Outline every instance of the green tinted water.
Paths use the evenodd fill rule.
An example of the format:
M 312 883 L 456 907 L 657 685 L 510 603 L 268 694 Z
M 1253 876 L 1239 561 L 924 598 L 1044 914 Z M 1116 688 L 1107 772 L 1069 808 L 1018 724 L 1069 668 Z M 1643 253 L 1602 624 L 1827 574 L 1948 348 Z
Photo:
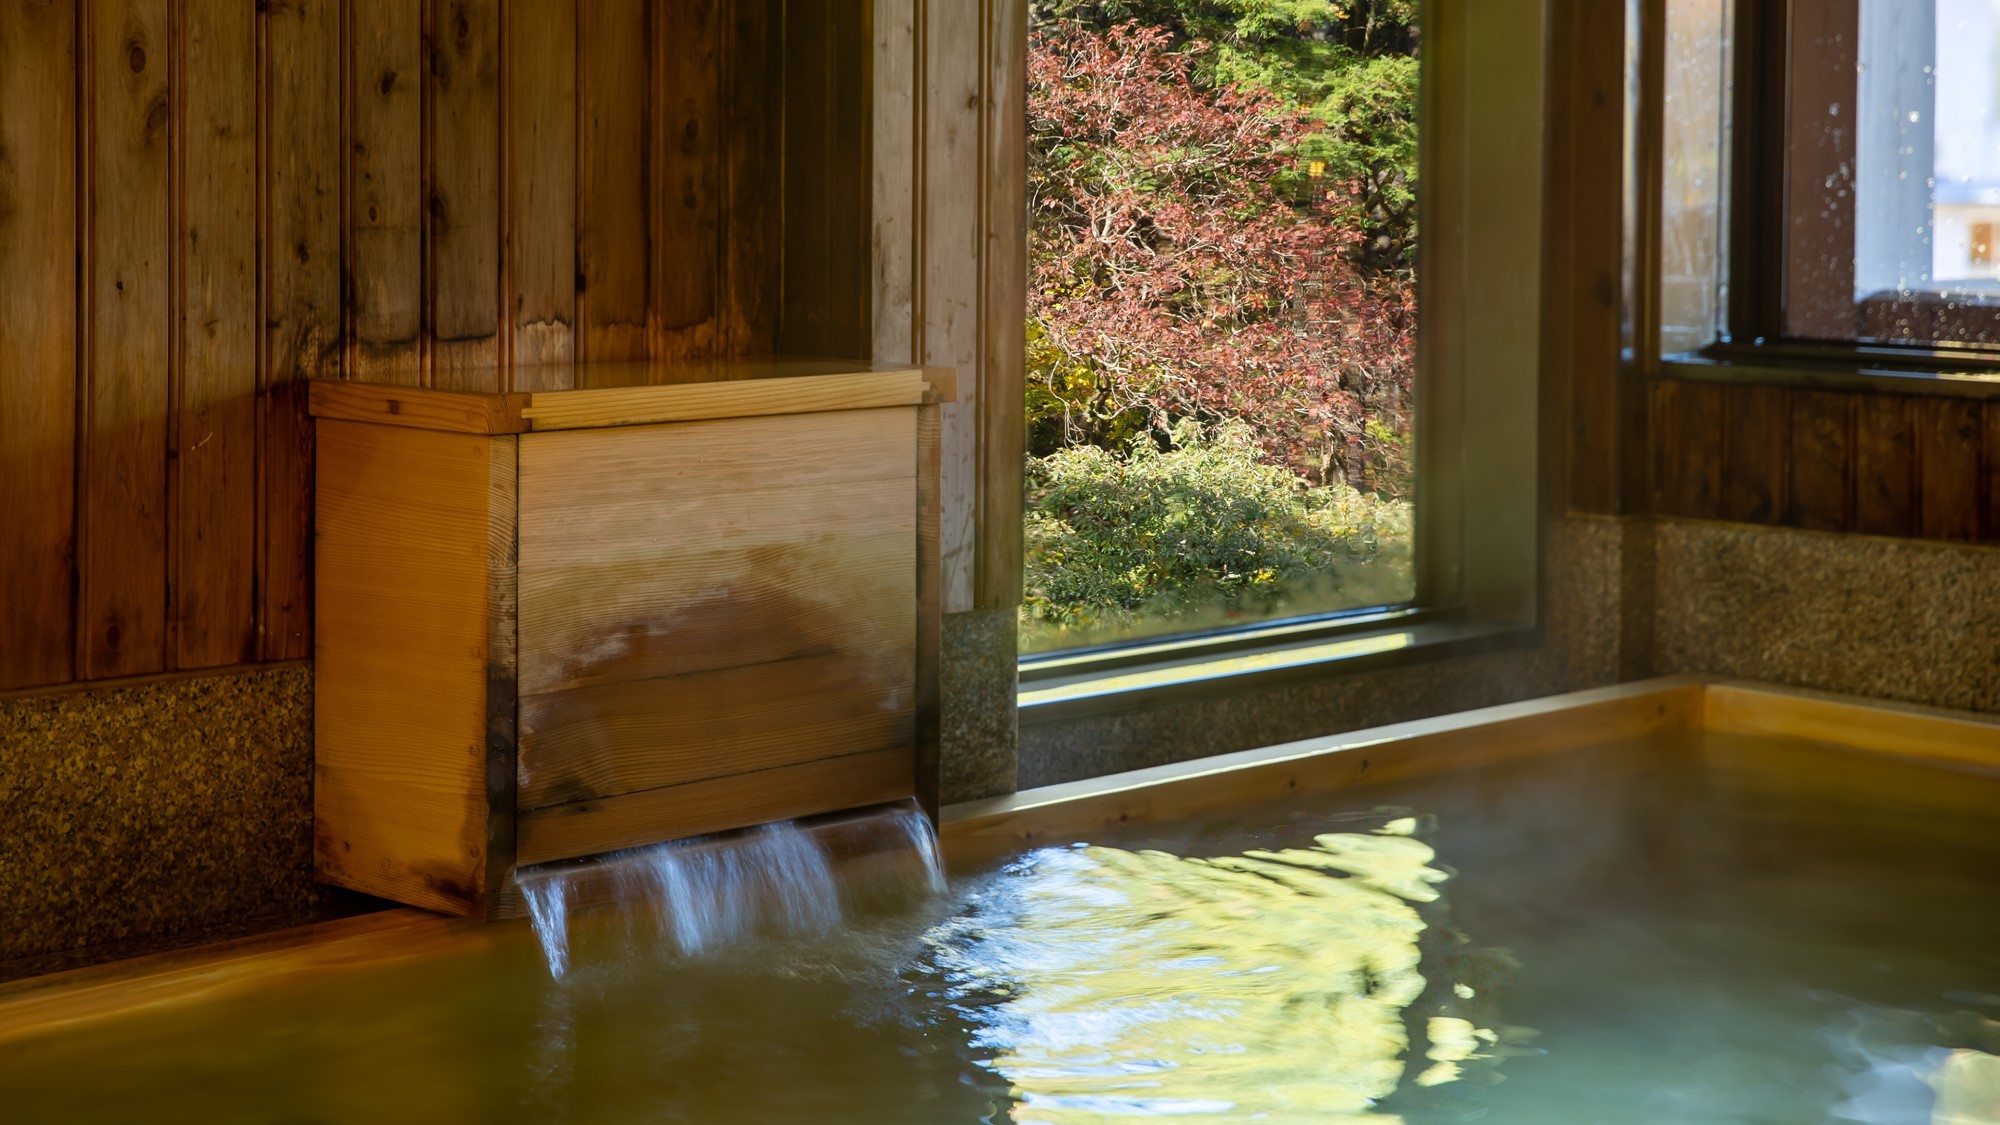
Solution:
M 2000 778 L 1782 743 L 1712 739 L 1707 745 L 1610 748 L 1279 807 L 1028 855 L 1000 869 L 957 878 L 948 897 L 815 939 L 758 939 L 701 961 L 623 954 L 618 936 L 581 921 L 570 975 L 553 983 L 526 925 L 511 925 L 479 953 L 326 975 L 216 1002 L 165 1009 L 0 1047 L 0 1120 L 11 1122 L 1043 1122 L 1396 1120 L 1415 1122 L 2000 1122 Z

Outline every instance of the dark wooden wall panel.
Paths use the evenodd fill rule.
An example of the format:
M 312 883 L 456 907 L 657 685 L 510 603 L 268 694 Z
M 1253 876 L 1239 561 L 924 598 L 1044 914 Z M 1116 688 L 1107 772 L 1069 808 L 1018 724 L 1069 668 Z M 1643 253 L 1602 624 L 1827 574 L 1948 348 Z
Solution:
M 1790 489 L 1783 524 L 1814 530 L 1839 531 L 1852 525 L 1853 423 L 1853 403 L 1850 396 L 1821 392 L 1801 392 L 1790 395 Z
M 432 165 L 428 196 L 430 299 L 433 329 L 432 384 L 440 388 L 485 391 L 500 391 L 501 275 L 501 112 L 503 53 L 500 0 L 434 0 L 431 61 Z
M 170 578 L 170 666 L 181 669 L 231 665 L 255 659 L 256 586 L 257 428 L 257 23 L 252 6 L 179 0 L 181 99 L 179 268 L 174 451 L 169 463 L 173 502 Z
M 0 522 L 0 690 L 65 681 L 74 674 L 73 538 L 75 519 L 77 307 L 76 251 L 79 239 L 75 167 L 78 13 L 67 3 L 0 3 L 0 204 L 0 411 L 0 481 L 8 501 Z
M 652 130 L 643 95 L 635 111 L 633 91 L 648 88 L 650 10 L 643 0 L 587 0 L 581 5 L 578 50 L 579 128 L 578 271 L 579 360 L 586 362 L 639 359 L 647 355 L 653 229 L 649 219 L 648 159 Z
M 173 228 L 170 216 L 172 104 L 169 94 L 172 46 L 167 0 L 100 0 L 89 8 L 85 143 L 86 299 L 81 520 L 79 676 L 93 678 L 160 672 L 166 665 L 166 452 L 168 437 Z
M 422 383 L 424 156 L 425 69 L 423 58 L 423 5 L 409 0 L 348 0 L 345 11 L 348 24 L 346 218 L 350 356 L 347 377 L 373 382 L 415 385 Z
M 1965 400 L 1937 399 L 1919 402 L 1917 428 L 1919 533 L 1923 538 L 1968 542 L 1981 538 L 1983 411 L 1980 403 Z
M 269 0 L 253 5 L 167 0 L 25 0 L 0 7 L 0 475 L 14 500 L 0 524 L 0 690 L 312 655 L 313 431 L 304 394 L 313 379 L 492 389 L 569 386 L 577 361 L 692 358 L 773 351 L 780 340 L 788 260 L 813 350 L 865 357 L 870 350 L 872 4 L 789 5 L 783 0 L 409 0 Z M 965 136 L 978 136 L 979 105 L 943 107 Z
M 1723 389 L 1709 384 L 1668 382 L 1655 385 L 1653 410 L 1656 423 L 1653 445 L 1655 508 L 1663 514 L 1700 518 L 1719 518 L 1722 512 L 1725 418 Z
M 511 370 L 515 390 L 551 389 L 571 385 L 570 367 L 575 357 L 577 222 L 577 46 L 578 0 L 512 0 L 506 57 L 510 68 L 507 106 L 509 219 L 507 226 Z

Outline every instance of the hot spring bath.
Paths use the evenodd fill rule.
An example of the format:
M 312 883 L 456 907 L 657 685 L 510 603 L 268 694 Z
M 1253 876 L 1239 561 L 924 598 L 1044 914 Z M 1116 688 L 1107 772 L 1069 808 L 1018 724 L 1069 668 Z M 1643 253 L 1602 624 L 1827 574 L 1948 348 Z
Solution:
M 618 904 L 570 915 L 566 972 L 556 980 L 529 925 L 453 923 L 403 911 L 232 949 L 26 982 L 0 991 L 0 1104 L 8 1121 L 1099 1122 L 1158 1116 L 1187 1121 L 2000 1121 L 2000 730 L 1974 722 L 1726 685 L 1642 684 L 1035 793 L 946 817 L 949 887 L 933 895 L 913 850 L 886 848 L 828 867 L 827 894 L 811 911 L 745 916 L 725 942 L 690 943 Z

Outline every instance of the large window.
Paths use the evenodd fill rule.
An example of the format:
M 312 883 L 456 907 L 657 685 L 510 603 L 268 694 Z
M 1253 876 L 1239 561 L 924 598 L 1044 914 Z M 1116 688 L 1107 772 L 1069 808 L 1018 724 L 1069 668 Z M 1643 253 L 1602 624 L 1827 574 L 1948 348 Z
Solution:
M 1782 356 L 1807 361 L 1837 358 L 1918 368 L 1987 367 L 2000 357 L 2000 259 L 1993 242 L 2000 225 L 2000 0 L 1827 0 L 1787 4 L 1758 0 L 1667 0 L 1663 148 L 1661 344 L 1668 353 L 1706 348 L 1710 357 Z
M 1414 565 L 1418 80 L 1422 39 L 1415 0 L 1370 0 L 1317 4 L 1285 0 L 1060 0 L 1035 6 L 1028 73 L 1030 249 L 1026 590 L 1021 633 L 1024 652 L 1066 650 L 1411 602 L 1418 588 Z

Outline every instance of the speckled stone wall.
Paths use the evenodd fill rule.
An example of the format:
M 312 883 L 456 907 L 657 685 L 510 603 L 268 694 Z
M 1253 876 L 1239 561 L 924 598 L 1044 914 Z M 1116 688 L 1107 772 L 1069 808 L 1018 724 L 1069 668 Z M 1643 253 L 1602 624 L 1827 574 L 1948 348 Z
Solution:
M 1527 647 L 1355 674 L 1330 673 L 1323 679 L 1058 722 L 1022 725 L 1019 782 L 1024 788 L 1162 764 L 1607 684 L 1618 680 L 1644 638 L 1644 617 L 1626 613 L 1627 539 L 1645 534 L 1644 526 L 1615 520 L 1579 518 L 1551 521 L 1544 543 L 1546 624 L 1539 642 Z
M 1708 522 L 1668 520 L 1654 532 L 1656 581 L 1654 668 L 1658 673 L 1703 672 L 1892 700 L 2000 712 L 2000 549 Z
M 73 691 L 0 699 L 0 977 L 22 975 L 87 950 L 121 953 L 173 942 L 175 936 L 274 928 L 309 920 L 323 905 L 311 874 L 311 671 L 291 664 L 263 670 L 99 690 Z
M 943 618 L 943 656 L 940 678 L 942 721 L 940 785 L 942 801 L 949 803 L 1007 794 L 1016 789 L 1017 709 L 1017 620 L 1013 611 L 954 613 Z

